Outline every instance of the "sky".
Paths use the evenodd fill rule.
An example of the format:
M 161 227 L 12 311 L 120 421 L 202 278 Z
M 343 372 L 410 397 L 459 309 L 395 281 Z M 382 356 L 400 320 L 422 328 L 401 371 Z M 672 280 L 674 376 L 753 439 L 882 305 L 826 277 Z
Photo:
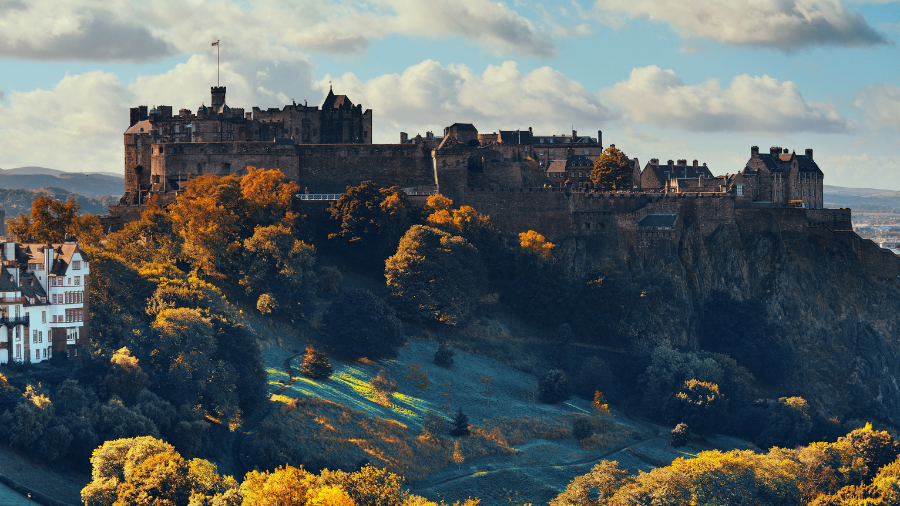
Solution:
M 442 134 L 444 127 L 456 122 L 473 123 L 481 133 L 532 127 L 536 134 L 602 133 L 605 146 L 612 143 L 643 164 L 651 158 L 705 161 L 716 175 L 742 170 L 752 145 L 785 147 L 800 153 L 810 147 L 829 185 L 900 190 L 900 1 L 780 0 L 619 0 L 536 2 L 529 0 L 370 0 L 363 2 L 331 0 L 153 0 L 0 0 L 0 168 L 39 166 L 74 172 L 123 171 L 122 134 L 128 126 L 128 108 L 140 105 L 195 109 L 210 100 L 209 87 L 217 84 L 217 48 L 210 43 L 220 40 L 219 82 L 227 88 L 227 103 L 233 107 L 281 107 L 293 100 L 319 106 L 330 88 L 373 111 L 374 143 L 399 143 L 399 132 Z

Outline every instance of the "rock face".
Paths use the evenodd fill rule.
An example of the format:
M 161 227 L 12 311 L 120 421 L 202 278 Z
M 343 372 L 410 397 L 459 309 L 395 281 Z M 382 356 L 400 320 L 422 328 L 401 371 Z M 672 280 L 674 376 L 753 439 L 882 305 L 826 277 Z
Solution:
M 634 308 L 619 324 L 620 333 L 629 341 L 651 345 L 666 340 L 685 348 L 700 349 L 702 331 L 715 334 L 715 321 L 747 328 L 747 339 L 762 339 L 766 342 L 726 342 L 737 334 L 722 331 L 719 345 L 731 350 L 749 350 L 753 353 L 771 353 L 761 366 L 780 370 L 758 370 L 757 379 L 777 378 L 765 384 L 774 395 L 800 395 L 828 416 L 879 418 L 900 424 L 900 281 L 900 258 L 847 230 L 838 230 L 849 218 L 827 223 L 801 209 L 720 207 L 714 211 L 694 203 L 681 202 L 664 210 L 652 203 L 604 218 L 608 228 L 615 232 L 600 239 L 590 234 L 571 235 L 561 242 L 576 272 L 586 272 L 603 258 L 614 258 L 623 284 L 633 293 L 642 294 Z M 648 230 L 637 226 L 639 215 L 673 213 L 677 216 L 671 229 Z M 757 318 L 739 308 L 751 301 L 761 310 Z M 732 351 L 739 363 L 760 359 Z

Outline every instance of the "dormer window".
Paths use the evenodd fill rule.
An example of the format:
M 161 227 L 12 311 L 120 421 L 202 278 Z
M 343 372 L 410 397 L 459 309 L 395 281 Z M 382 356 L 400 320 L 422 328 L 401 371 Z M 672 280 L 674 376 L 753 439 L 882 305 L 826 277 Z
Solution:
M 80 270 L 81 268 L 81 261 L 74 261 L 73 260 L 72 265 L 73 270 Z

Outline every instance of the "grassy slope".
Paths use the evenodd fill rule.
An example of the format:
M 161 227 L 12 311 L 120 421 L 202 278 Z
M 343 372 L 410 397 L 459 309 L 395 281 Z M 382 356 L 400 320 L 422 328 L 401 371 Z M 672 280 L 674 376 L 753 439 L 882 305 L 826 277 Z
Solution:
M 591 413 L 590 403 L 578 397 L 557 405 L 534 403 L 532 387 L 538 378 L 520 369 L 537 370 L 536 359 L 525 352 L 512 361 L 516 368 L 484 355 L 457 351 L 454 366 L 448 371 L 431 362 L 438 343 L 424 329 L 408 328 L 415 336 L 393 361 L 347 363 L 331 360 L 336 372 L 328 381 L 315 381 L 301 377 L 274 398 L 285 405 L 262 423 L 283 425 L 290 436 L 282 443 L 303 449 L 303 455 L 316 455 L 338 466 L 351 468 L 363 459 L 404 475 L 414 492 L 431 498 L 444 497 L 456 500 L 471 495 L 481 497 L 484 504 L 507 503 L 509 498 L 521 502 L 546 503 L 576 476 L 586 473 L 599 458 L 615 459 L 633 472 L 668 464 L 671 460 L 707 449 L 747 448 L 747 442 L 719 436 L 677 451 L 667 446 L 667 429 L 636 421 L 616 412 L 613 426 L 581 444 L 570 435 L 570 424 L 575 413 Z M 468 339 L 467 348 L 500 357 L 509 349 L 538 349 L 532 345 L 542 334 L 519 321 L 483 318 L 477 323 L 448 336 L 451 340 Z M 267 338 L 261 341 L 272 393 L 281 389 L 289 379 L 282 362 L 301 351 L 316 329 L 282 327 L 251 316 L 252 324 Z M 451 461 L 455 438 L 446 437 L 436 440 L 419 434 L 426 410 L 446 412 L 448 385 L 453 409 L 462 407 L 473 426 L 473 437 L 459 439 L 465 459 L 460 466 Z M 399 386 L 390 406 L 379 406 L 367 382 L 385 367 Z M 411 364 L 419 364 L 427 374 L 429 387 L 420 388 L 421 380 L 408 378 Z M 492 395 L 489 406 L 483 380 L 490 374 Z M 297 357 L 291 363 L 296 370 L 302 358 Z M 301 400 L 295 408 L 290 403 L 291 399 Z

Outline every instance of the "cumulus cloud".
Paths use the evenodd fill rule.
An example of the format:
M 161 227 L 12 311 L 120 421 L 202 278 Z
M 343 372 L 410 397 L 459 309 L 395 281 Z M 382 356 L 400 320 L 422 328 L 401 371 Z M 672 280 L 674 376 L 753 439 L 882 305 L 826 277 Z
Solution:
M 886 39 L 870 26 L 862 14 L 848 10 L 839 0 L 597 0 L 594 5 L 596 11 L 644 18 L 669 24 L 683 38 L 704 38 L 728 44 L 775 47 L 784 50 L 792 50 L 815 45 L 864 46 L 886 43 Z
M 295 57 L 298 51 L 313 50 L 328 53 L 359 53 L 366 50 L 371 40 L 395 34 L 435 38 L 460 38 L 493 53 L 545 57 L 556 54 L 552 28 L 545 31 L 504 4 L 490 0 L 459 0 L 452 2 L 424 2 L 416 0 L 377 0 L 361 3 L 344 0 L 299 0 L 292 2 L 272 2 L 261 0 L 223 0 L 219 2 L 184 2 L 180 0 L 158 0 L 151 3 L 105 2 L 98 0 L 71 0 L 62 3 L 52 0 L 0 0 L 0 57 L 47 59 L 116 60 L 140 61 L 172 54 L 193 54 L 216 39 L 223 39 L 229 34 L 241 34 L 224 41 L 224 46 L 239 53 L 264 58 Z
M 723 131 L 752 132 L 794 132 L 798 131 L 839 132 L 847 130 L 851 125 L 839 115 L 833 105 L 806 101 L 795 83 L 788 81 L 781 82 L 768 76 L 737 75 L 727 88 L 723 88 L 717 79 L 709 79 L 698 85 L 686 85 L 674 71 L 650 66 L 633 69 L 628 79 L 613 86 L 607 93 L 613 104 L 619 107 L 627 118 L 661 127 L 710 132 Z
M 96 7 L 80 6 L 75 2 L 55 2 L 51 0 L 36 0 L 27 2 L 20 0 L 0 0 L 0 50 L 0 56 L 41 60 L 111 60 L 142 61 L 172 54 L 174 48 L 162 39 L 152 34 L 148 28 L 101 6 Z
M 854 101 L 854 106 L 862 110 L 874 127 L 887 127 L 900 131 L 900 87 L 892 84 L 884 83 L 862 89 L 857 95 Z
M 481 132 L 492 132 L 497 130 L 533 127 L 543 133 L 564 132 L 573 125 L 589 131 L 595 130 L 614 116 L 600 101 L 598 96 L 554 69 L 545 67 L 522 73 L 515 62 L 508 61 L 499 66 L 489 65 L 481 75 L 462 65 L 443 65 L 431 60 L 426 60 L 405 70 L 402 74 L 387 74 L 363 82 L 350 72 L 334 80 L 327 76 L 318 85 L 325 88 L 329 79 L 333 80 L 335 89 L 347 95 L 354 101 L 374 110 L 374 142 L 397 142 L 399 131 L 423 134 L 430 129 L 440 134 L 444 127 L 456 122 L 473 123 Z
M 37 90 L 26 92 L 10 92 L 7 105 L 0 105 L 0 163 L 4 167 L 38 165 L 67 170 L 121 170 L 122 148 L 123 115 L 131 97 L 125 86 L 113 74 L 97 71 L 84 74 L 64 77 L 53 90 Z

